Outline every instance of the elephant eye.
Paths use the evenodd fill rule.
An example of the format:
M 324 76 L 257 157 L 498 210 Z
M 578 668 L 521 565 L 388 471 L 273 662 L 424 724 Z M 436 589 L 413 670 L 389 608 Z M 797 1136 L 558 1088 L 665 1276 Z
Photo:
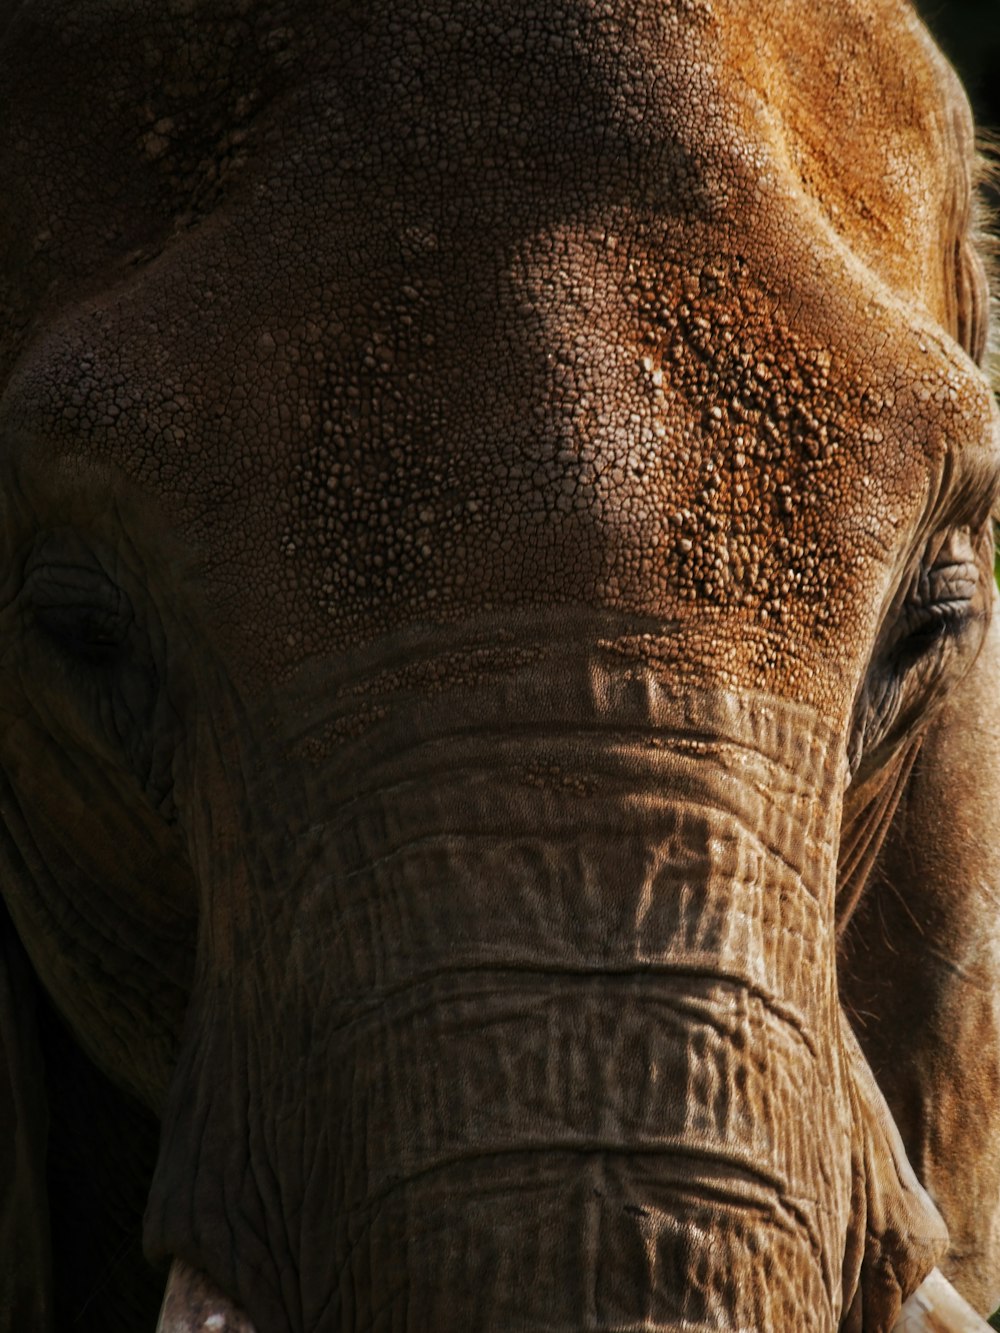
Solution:
M 22 677 L 35 702 L 36 711 L 69 744 L 82 744 L 130 770 L 159 805 L 170 785 L 167 727 L 154 725 L 163 695 L 158 633 L 149 629 L 158 623 L 149 603 L 134 603 L 125 588 L 107 572 L 116 556 L 100 556 L 74 535 L 58 533 L 44 538 L 26 562 L 18 607 L 23 634 L 20 643 Z M 144 585 L 134 583 L 139 597 Z
M 111 666 L 128 639 L 134 619 L 131 606 L 125 593 L 100 570 L 66 566 L 40 565 L 31 571 L 26 582 L 25 591 L 30 618 L 45 640 L 64 658 L 94 666 Z
M 910 601 L 904 611 L 905 626 L 904 634 L 896 650 L 897 665 L 902 668 L 909 668 L 942 651 L 984 618 L 973 610 L 972 598 L 976 591 L 975 572 L 973 580 L 967 594 L 957 589 L 931 600 Z
M 957 646 L 974 627 L 983 628 L 987 613 L 980 591 L 980 563 L 967 528 L 938 542 L 916 573 L 901 606 L 891 653 L 892 664 L 900 676 L 914 669 L 923 674 L 943 663 L 950 649 Z
M 908 585 L 900 590 L 857 697 L 848 748 L 852 782 L 892 746 L 911 732 L 961 669 L 971 661 L 980 644 L 989 615 L 990 598 L 985 595 L 982 571 L 982 537 L 966 527 L 942 532 L 931 539 Z

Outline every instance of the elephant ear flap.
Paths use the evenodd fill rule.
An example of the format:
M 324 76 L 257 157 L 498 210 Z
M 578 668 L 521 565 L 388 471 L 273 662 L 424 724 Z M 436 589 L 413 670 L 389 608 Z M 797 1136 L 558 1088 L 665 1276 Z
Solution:
M 0 900 L 0 1333 L 45 1333 L 52 1328 L 51 1294 L 52 1290 L 46 1169 L 48 1119 L 43 1059 L 36 1026 L 37 983 L 4 906 Z

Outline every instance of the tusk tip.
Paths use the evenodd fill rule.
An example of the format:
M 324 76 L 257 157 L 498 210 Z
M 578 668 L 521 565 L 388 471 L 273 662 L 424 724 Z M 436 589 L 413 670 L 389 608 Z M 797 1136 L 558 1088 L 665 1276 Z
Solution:
M 253 1326 L 244 1314 L 218 1289 L 207 1275 L 196 1271 L 183 1262 L 175 1260 L 170 1271 L 156 1333 L 254 1333 Z
M 892 1333 L 991 1333 L 990 1326 L 960 1295 L 936 1267 L 904 1304 Z

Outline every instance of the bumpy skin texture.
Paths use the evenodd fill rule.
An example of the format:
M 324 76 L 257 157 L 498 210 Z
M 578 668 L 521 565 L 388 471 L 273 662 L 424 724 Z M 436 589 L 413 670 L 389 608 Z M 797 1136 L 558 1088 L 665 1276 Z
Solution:
M 225 1292 L 263 1333 L 359 1330 L 890 1329 L 902 1299 L 944 1253 L 958 1284 L 983 1310 L 1000 1298 L 997 939 L 1000 698 L 990 559 L 1000 444 L 982 361 L 987 299 L 971 231 L 972 130 L 961 89 L 908 7 L 893 0 L 841 0 L 803 12 L 793 0 L 535 0 L 464 4 L 22 0 L 1 9 L 0 378 L 2 894 L 0 1165 L 0 1328 L 151 1328 L 167 1262 L 178 1258 L 165 1327 L 185 1328 Z

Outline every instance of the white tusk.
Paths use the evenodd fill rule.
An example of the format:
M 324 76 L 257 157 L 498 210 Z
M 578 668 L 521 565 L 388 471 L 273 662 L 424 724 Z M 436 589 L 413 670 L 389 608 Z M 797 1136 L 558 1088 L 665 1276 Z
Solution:
M 157 1327 L 156 1333 L 254 1333 L 254 1327 L 247 1318 L 215 1285 L 208 1277 L 179 1260 L 174 1260 L 169 1275 Z
M 892 1333 L 986 1333 L 990 1333 L 990 1326 L 960 1295 L 936 1267 L 904 1304 Z

